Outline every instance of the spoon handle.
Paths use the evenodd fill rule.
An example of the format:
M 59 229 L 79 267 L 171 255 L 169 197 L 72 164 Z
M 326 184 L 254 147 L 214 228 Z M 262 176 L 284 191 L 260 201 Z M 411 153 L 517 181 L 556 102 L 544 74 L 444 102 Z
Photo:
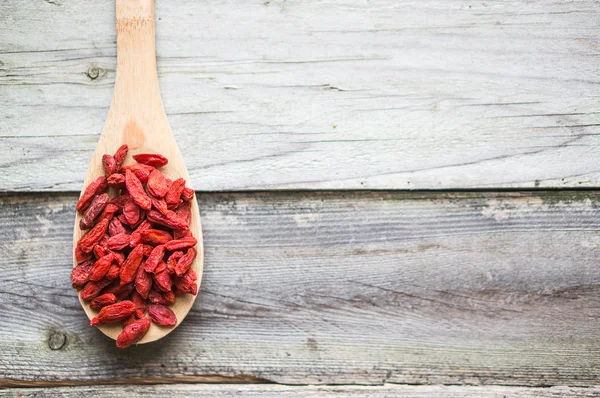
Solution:
M 112 107 L 135 117 L 145 117 L 149 111 L 154 111 L 156 106 L 163 107 L 160 95 L 156 65 L 155 39 L 154 0 L 116 0 L 117 63 L 117 68 Z

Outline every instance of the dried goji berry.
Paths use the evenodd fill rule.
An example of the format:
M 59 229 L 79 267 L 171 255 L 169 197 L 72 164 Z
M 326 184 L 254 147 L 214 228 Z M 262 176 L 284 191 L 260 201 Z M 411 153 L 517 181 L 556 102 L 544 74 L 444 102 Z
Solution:
M 188 237 L 193 237 L 191 230 L 187 229 L 189 230 L 174 230 L 173 235 L 174 239 L 180 239 Z
M 166 270 L 167 268 L 166 263 L 163 261 L 161 261 L 155 269 L 153 273 L 156 274 L 160 273 Z
M 97 282 L 89 281 L 81 292 L 80 295 L 82 300 L 90 300 L 94 298 L 99 295 L 102 290 L 112 282 L 108 279 L 104 279 Z
M 153 167 L 147 165 L 139 164 L 132 164 L 134 165 L 125 166 L 121 168 L 120 173 L 125 175 L 127 171 L 133 172 L 136 176 L 142 183 L 147 183 L 149 176 L 154 169 Z
M 96 179 L 91 183 L 87 186 L 77 203 L 76 208 L 77 211 L 81 212 L 87 209 L 95 195 L 100 193 L 104 191 L 107 187 L 107 182 L 106 177 L 102 176 Z
M 176 266 L 180 258 L 182 258 L 184 254 L 183 251 L 174 251 L 169 257 L 167 261 L 167 268 L 170 274 L 176 273 L 175 272 Z
M 165 196 L 169 189 L 166 179 L 160 171 L 155 169 L 150 173 L 147 184 L 147 189 L 150 194 L 157 198 L 161 198 Z
M 147 298 L 150 290 L 152 286 L 152 278 L 149 273 L 146 272 L 143 266 L 139 266 L 135 280 L 135 288 L 139 295 L 145 299 Z
M 107 179 L 107 182 L 109 186 L 116 188 L 123 188 L 125 185 L 125 177 L 124 175 L 117 173 L 113 173 L 115 174 L 111 174 Z
M 158 289 L 164 292 L 172 290 L 171 289 L 172 283 L 170 274 L 169 274 L 167 270 L 166 269 L 159 273 L 154 273 L 153 276 L 154 282 Z
M 122 326 L 125 327 L 135 322 L 136 322 L 136 320 L 135 315 L 132 315 L 126 318 L 121 321 Z
M 191 212 L 191 204 L 190 202 L 186 202 L 180 206 L 174 211 L 181 219 L 185 221 L 188 226 L 191 222 L 192 215 Z
M 175 268 L 175 272 L 177 276 L 181 276 L 185 274 L 190 268 L 194 260 L 197 253 L 194 248 L 189 248 L 186 254 L 179 259 Z
M 153 227 L 149 220 L 143 220 L 138 226 L 132 233 L 130 236 L 130 247 L 134 247 L 138 246 L 141 242 L 141 232 L 142 232 Z
M 170 208 L 173 205 L 178 205 L 181 201 L 180 197 L 185 186 L 185 180 L 182 178 L 178 178 L 177 180 L 173 181 L 166 195 L 165 194 L 165 199 Z
M 110 293 L 107 293 L 99 296 L 93 299 L 90 304 L 90 307 L 95 310 L 99 310 L 104 307 L 110 305 L 114 304 L 118 301 L 115 295 Z
M 183 190 L 181 196 L 184 201 L 187 202 L 193 199 L 194 195 L 194 190 L 190 188 L 186 187 L 185 186 Z
M 106 178 L 116 172 L 118 168 L 117 163 L 115 159 L 112 155 L 106 154 L 105 153 L 102 157 L 102 163 Z
M 134 304 L 136 307 L 136 311 L 135 309 L 134 316 L 137 318 L 143 318 L 146 312 L 146 301 L 137 291 L 133 291 L 131 295 L 131 300 Z
M 167 204 L 164 198 L 159 199 L 153 196 L 151 196 L 152 206 L 154 208 L 164 215 L 169 211 Z
M 153 322 L 159 325 L 164 326 L 173 326 L 177 324 L 177 320 L 175 315 L 173 311 L 169 308 L 162 305 L 158 305 L 148 305 L 148 312 Z
M 140 220 L 141 213 L 140 212 L 140 208 L 133 200 L 126 202 L 123 208 L 123 214 L 126 219 L 128 224 L 132 226 L 137 224 Z
M 115 263 L 120 267 L 123 263 L 125 259 L 125 255 L 121 252 L 116 251 L 114 252 L 113 252 L 115 259 Z
M 175 295 L 173 291 L 171 290 L 172 291 L 165 292 L 161 295 L 163 295 L 163 301 L 166 302 L 166 305 L 174 304 L 175 300 Z
M 151 200 L 144 190 L 142 184 L 136 175 L 132 171 L 128 170 L 126 173 L 126 186 L 128 191 L 134 202 L 142 208 L 142 209 L 149 210 L 151 209 Z
M 154 248 L 155 247 L 147 244 L 139 244 L 142 246 L 143 250 L 143 256 L 146 257 L 150 256 L 150 255 Z
M 153 288 L 150 291 L 148 298 L 149 301 L 154 304 L 169 305 L 169 302 L 164 298 L 162 294 Z
M 116 205 L 109 203 L 108 203 L 105 208 L 102 214 L 100 215 L 99 220 L 103 220 L 105 219 L 109 221 L 109 222 L 112 220 L 114 215 L 119 209 Z
M 93 255 L 98 259 L 106 255 L 107 253 L 107 249 L 99 243 L 95 245 L 93 251 Z
M 153 229 L 148 229 L 141 232 L 141 241 L 149 244 L 154 246 L 164 244 L 172 240 L 172 235 L 168 232 L 163 230 Z
M 122 285 L 127 284 L 133 281 L 136 275 L 139 266 L 142 260 L 143 256 L 143 248 L 140 246 L 136 246 L 131 252 L 121 267 L 120 274 L 120 281 Z
M 80 220 L 79 228 L 85 230 L 92 227 L 96 219 L 103 211 L 109 201 L 109 197 L 107 193 L 103 193 L 94 197 L 91 203 Z
M 114 259 L 114 256 L 112 252 L 109 252 L 108 254 L 102 257 L 96 261 L 91 271 L 89 276 L 90 280 L 94 281 L 98 281 L 102 279 L 107 273 Z
M 92 268 L 93 264 L 91 261 L 86 261 L 73 268 L 71 275 L 72 286 L 75 288 L 80 288 L 84 286 L 89 280 L 89 274 Z
M 120 267 L 117 263 L 113 263 L 106 274 L 106 278 L 110 280 L 112 280 L 116 279 L 119 275 Z
M 117 168 L 120 168 L 122 164 L 125 159 L 128 152 L 128 147 L 125 143 L 124 145 L 120 146 L 117 150 L 113 156 L 117 164 Z
M 191 276 L 195 277 L 195 273 L 192 274 L 193 270 L 190 269 L 186 274 L 180 277 L 173 277 L 173 283 L 179 290 L 195 295 L 197 294 L 197 286 L 196 279 Z
M 165 249 L 169 251 L 171 251 L 188 248 L 195 246 L 197 242 L 196 238 L 192 237 L 188 237 L 176 240 L 172 240 L 165 243 Z
M 133 156 L 134 160 L 139 163 L 149 165 L 156 168 L 165 166 L 168 162 L 167 158 L 161 155 L 157 154 L 150 154 L 144 153 L 146 154 L 138 154 Z
M 110 250 L 122 250 L 126 247 L 129 246 L 130 240 L 130 235 L 129 235 L 125 233 L 121 233 L 110 237 L 110 238 L 107 242 L 107 248 Z
M 132 199 L 131 198 L 129 194 L 124 194 L 114 198 L 109 201 L 109 204 L 113 204 L 115 205 L 121 210 L 126 202 L 127 202 Z
M 147 219 L 152 222 L 161 225 L 174 229 L 188 229 L 188 224 L 177 215 L 177 214 L 170 210 L 164 215 L 154 210 L 150 210 L 147 214 Z
M 150 255 L 147 259 L 144 267 L 146 272 L 150 272 L 151 274 L 155 270 L 158 265 L 162 260 L 164 256 L 165 250 L 163 244 L 155 247 Z
M 92 253 L 85 253 L 77 246 L 75 249 L 75 258 L 77 263 L 80 264 L 91 259 L 92 255 Z
M 77 244 L 81 251 L 85 253 L 90 253 L 93 249 L 96 244 L 102 239 L 107 229 L 109 221 L 107 219 L 103 219 L 84 235 L 80 239 Z
M 127 231 L 123 225 L 118 219 L 115 218 L 111 220 L 111 221 L 108 228 L 109 234 L 111 237 L 122 233 L 126 233 L 126 231 Z
M 136 308 L 133 302 L 128 300 L 124 300 L 114 304 L 103 307 L 100 311 L 97 316 L 90 321 L 90 325 L 95 325 L 107 323 L 111 323 L 119 321 L 131 315 L 135 312 Z
M 115 345 L 119 348 L 126 348 L 140 341 L 144 336 L 147 332 L 150 327 L 151 323 L 151 318 L 147 317 L 141 319 L 126 326 L 118 337 Z

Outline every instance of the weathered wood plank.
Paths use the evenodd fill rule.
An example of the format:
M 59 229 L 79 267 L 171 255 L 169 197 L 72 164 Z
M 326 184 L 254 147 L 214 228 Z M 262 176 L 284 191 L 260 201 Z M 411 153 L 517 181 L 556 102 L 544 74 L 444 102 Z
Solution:
M 157 45 L 160 80 L 167 113 L 191 172 L 194 186 L 200 190 L 293 189 L 354 189 L 599 186 L 600 176 L 594 156 L 599 150 L 598 77 L 599 4 L 594 1 L 504 1 L 469 3 L 457 0 L 399 1 L 324 0 L 304 2 L 274 0 L 196 1 L 157 1 Z M 0 190 L 80 190 L 82 179 L 109 106 L 115 69 L 114 4 L 81 0 L 9 1 L 0 2 L 0 156 L 2 163 Z
M 572 388 L 568 387 L 532 388 L 491 386 L 481 387 L 447 386 L 415 386 L 401 385 L 369 386 L 297 386 L 265 385 L 234 385 L 181 384 L 177 385 L 160 385 L 142 386 L 138 385 L 112 386 L 90 386 L 74 387 L 11 389 L 0 391 L 0 397 L 34 397 L 39 398 L 60 396 L 66 398 L 83 396 L 88 398 L 114 396 L 119 397 L 143 395 L 145 397 L 159 397 L 192 396 L 212 398 L 244 396 L 262 398 L 307 398 L 344 397 L 378 398 L 391 397 L 416 398 L 544 398 L 598 397 L 600 393 L 600 388 Z
M 514 194 L 466 194 L 366 193 L 263 193 L 202 195 L 200 204 L 205 234 L 206 264 L 201 294 L 184 323 L 159 343 L 123 350 L 89 325 L 69 284 L 71 235 L 76 195 L 21 195 L 0 197 L 0 227 L 2 232 L 0 274 L 0 379 L 34 381 L 158 380 L 207 375 L 246 376 L 288 384 L 381 384 L 385 382 L 428 384 L 581 385 L 599 385 L 600 375 L 600 274 L 597 267 L 600 244 L 600 195 L 595 192 Z

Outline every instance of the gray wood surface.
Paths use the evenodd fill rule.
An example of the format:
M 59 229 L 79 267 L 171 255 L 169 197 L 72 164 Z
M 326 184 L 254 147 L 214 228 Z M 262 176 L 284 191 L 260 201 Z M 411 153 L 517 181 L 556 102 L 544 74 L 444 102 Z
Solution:
M 599 9 L 598 1 L 513 1 L 465 2 L 461 0 L 394 1 L 320 0 L 316 1 L 248 0 L 223 1 L 157 0 L 157 46 L 160 81 L 167 113 L 191 173 L 194 186 L 199 190 L 292 189 L 434 188 L 600 186 L 597 159 L 599 151 Z M 110 102 L 116 59 L 113 2 L 78 0 L 0 1 L 0 190 L 78 191 Z
M 36 388 L 0 390 L 0 397 L 15 397 L 24 398 L 33 397 L 40 398 L 61 396 L 65 398 L 80 397 L 92 398 L 101 397 L 128 397 L 132 396 L 157 397 L 184 397 L 189 396 L 213 398 L 227 397 L 288 398 L 324 398 L 328 397 L 377 398 L 430 398 L 553 398 L 598 397 L 600 393 L 600 388 L 574 388 L 564 387 L 542 388 L 526 388 L 493 386 L 481 387 L 447 386 L 418 386 L 396 385 L 374 386 L 306 386 L 252 385 L 181 385 L 125 386 L 92 386 L 49 388 Z
M 588 386 L 600 384 L 600 274 L 597 269 L 600 246 L 600 196 L 595 192 L 431 194 L 413 193 L 250 193 L 201 195 L 200 204 L 205 234 L 206 266 L 201 293 L 185 323 L 159 343 L 121 350 L 88 323 L 69 284 L 71 235 L 76 194 L 35 194 L 0 196 L 0 254 L 0 315 L 0 383 L 6 386 L 29 382 L 94 383 L 104 380 L 127 382 L 155 382 L 163 380 L 201 381 L 205 375 L 232 376 L 290 384 L 380 384 L 385 383 L 450 384 L 557 385 Z

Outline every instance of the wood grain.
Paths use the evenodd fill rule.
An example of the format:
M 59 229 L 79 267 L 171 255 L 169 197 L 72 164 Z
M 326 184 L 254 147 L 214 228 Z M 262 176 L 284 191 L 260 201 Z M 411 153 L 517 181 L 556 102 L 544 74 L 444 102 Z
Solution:
M 99 386 L 77 387 L 18 389 L 0 390 L 0 397 L 33 397 L 40 398 L 60 396 L 66 398 L 85 396 L 91 398 L 97 397 L 142 395 L 146 397 L 164 397 L 187 396 L 214 398 L 221 397 L 294 398 L 356 397 L 365 398 L 389 398 L 394 397 L 415 398 L 546 398 L 597 397 L 600 393 L 600 388 L 574 388 L 564 387 L 542 388 L 526 388 L 493 386 L 481 387 L 447 386 L 419 386 L 397 385 L 373 386 L 316 386 L 242 385 L 180 385 L 126 386 Z
M 543 386 L 558 385 L 591 386 L 600 384 L 599 352 L 600 284 L 597 255 L 600 248 L 600 195 L 596 192 L 503 193 L 441 194 L 373 192 L 341 193 L 270 193 L 206 194 L 199 198 L 205 233 L 206 265 L 202 289 L 191 312 L 179 328 L 157 343 L 121 350 L 89 324 L 69 283 L 71 230 L 76 194 L 14 195 L 0 197 L 0 227 L 2 231 L 0 273 L 0 378 L 4 385 L 21 381 L 69 382 L 134 381 L 156 382 L 194 376 L 242 376 L 289 384 L 489 384 Z
M 191 0 L 157 1 L 157 45 L 159 76 L 166 110 L 196 188 L 204 191 L 270 189 L 423 189 L 491 187 L 599 187 L 600 174 L 596 162 L 599 146 L 599 6 L 595 1 L 502 1 L 470 3 L 457 0 L 399 1 L 322 0 L 306 2 L 274 0 L 245 0 L 202 2 Z M 2 163 L 0 190 L 18 191 L 37 190 L 46 191 L 79 190 L 110 102 L 116 65 L 113 2 L 42 0 L 31 2 L 8 0 L 0 3 L 0 156 Z

